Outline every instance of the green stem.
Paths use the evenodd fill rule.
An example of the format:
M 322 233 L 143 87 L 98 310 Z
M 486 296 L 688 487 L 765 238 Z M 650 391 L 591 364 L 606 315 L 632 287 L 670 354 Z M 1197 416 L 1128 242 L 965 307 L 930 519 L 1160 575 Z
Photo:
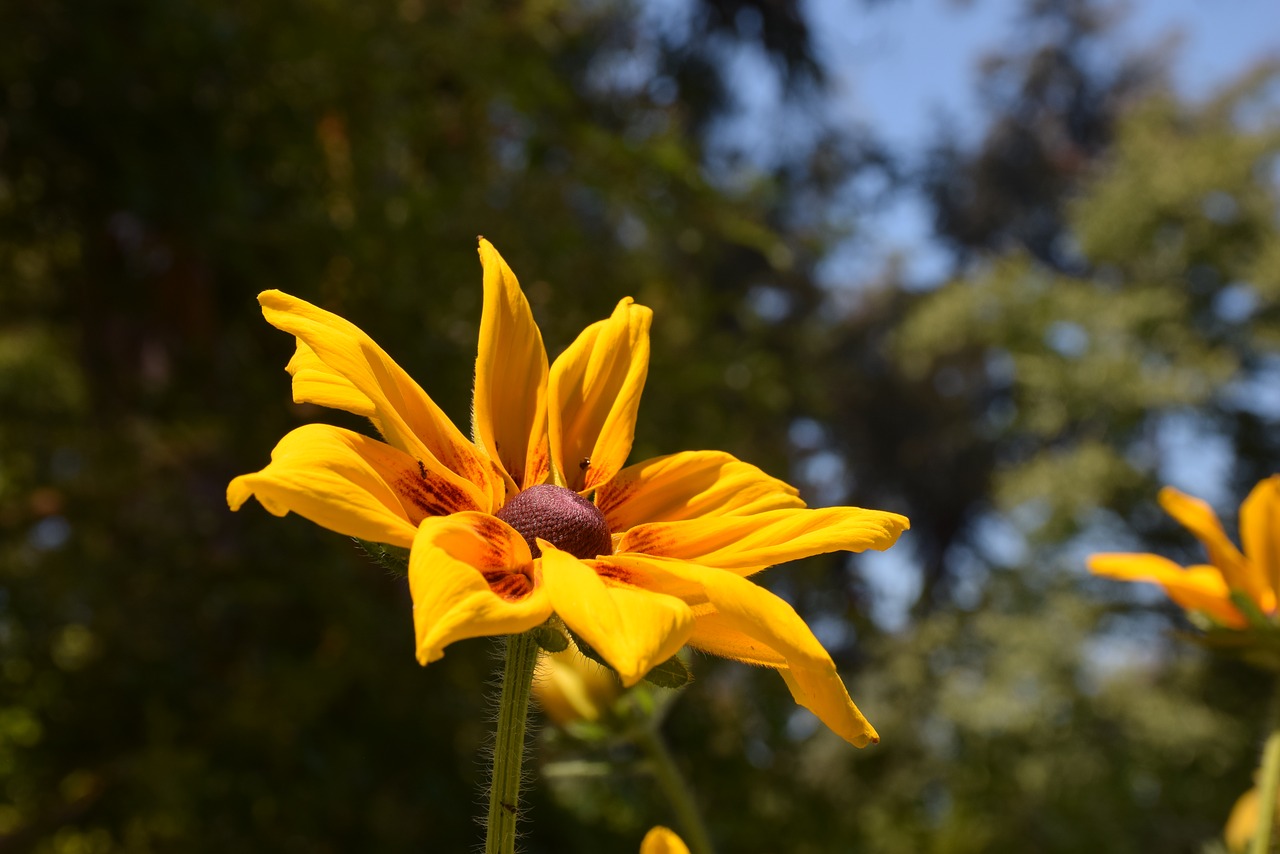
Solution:
M 715 854 L 708 830 L 694 799 L 692 791 L 680 773 L 671 753 L 654 722 L 642 728 L 635 738 L 636 742 L 647 754 L 659 787 L 675 812 L 683 837 L 692 854 Z
M 1268 734 L 1264 744 L 1260 774 L 1258 782 L 1259 796 L 1258 825 L 1249 850 L 1250 854 L 1269 854 L 1271 847 L 1271 839 L 1275 824 L 1277 794 L 1280 789 L 1280 681 L 1278 679 L 1267 721 Z
M 486 854 L 513 854 L 515 849 L 516 827 L 519 814 L 519 799 L 529 701 L 533 674 L 537 659 L 538 647 L 532 632 L 506 637 L 505 663 L 494 753 L 485 849 Z

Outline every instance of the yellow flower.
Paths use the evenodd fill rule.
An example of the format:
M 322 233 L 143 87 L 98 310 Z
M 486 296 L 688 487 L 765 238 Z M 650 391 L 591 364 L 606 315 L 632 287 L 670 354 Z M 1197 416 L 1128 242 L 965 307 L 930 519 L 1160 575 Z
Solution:
M 423 665 L 440 658 L 446 645 L 465 638 L 526 632 L 556 615 L 615 669 L 627 687 L 685 646 L 778 670 L 796 699 L 842 737 L 861 747 L 878 737 L 850 699 L 830 657 L 790 605 L 752 582 L 749 576 L 771 565 L 819 553 L 888 548 L 909 524 L 900 514 L 848 507 L 807 509 L 794 488 L 723 452 L 687 451 L 625 467 L 648 366 L 651 311 L 624 297 L 609 318 L 590 325 L 550 367 L 539 330 L 515 276 L 490 243 L 480 240 L 484 293 L 473 401 L 473 440 L 463 436 L 412 378 L 358 328 L 340 317 L 276 290 L 258 296 L 268 323 L 298 338 L 290 364 L 294 400 L 340 409 L 371 419 L 384 441 L 321 423 L 299 427 L 282 438 L 263 471 L 235 478 L 228 487 L 228 504 L 237 510 L 252 494 L 276 516 L 292 511 L 340 534 L 411 549 L 409 563 L 418 659 Z
M 579 721 L 594 722 L 604 716 L 621 693 L 622 688 L 616 677 L 607 669 L 586 658 L 576 649 L 571 646 L 559 653 L 541 653 L 536 667 L 532 689 L 543 711 L 558 725 L 564 727 Z
M 1224 840 L 1229 851 L 1235 854 L 1243 854 L 1256 834 L 1258 827 L 1261 802 L 1259 789 L 1255 786 L 1242 794 L 1233 807 L 1224 829 Z
M 689 854 L 689 849 L 676 833 L 663 826 L 654 826 L 646 835 L 641 844 L 640 854 Z
M 1203 501 L 1166 486 L 1159 494 L 1159 502 L 1165 510 L 1199 539 L 1206 549 L 1210 563 L 1183 568 L 1165 558 L 1152 554 L 1095 554 L 1088 560 L 1092 573 L 1128 581 L 1147 581 L 1160 584 L 1172 600 L 1189 612 L 1203 613 L 1219 623 L 1234 628 L 1244 628 L 1249 621 L 1231 598 L 1233 590 L 1245 596 L 1265 615 L 1275 615 L 1280 584 L 1280 474 L 1258 482 L 1240 507 L 1239 522 L 1243 553 L 1231 542 L 1211 508 Z

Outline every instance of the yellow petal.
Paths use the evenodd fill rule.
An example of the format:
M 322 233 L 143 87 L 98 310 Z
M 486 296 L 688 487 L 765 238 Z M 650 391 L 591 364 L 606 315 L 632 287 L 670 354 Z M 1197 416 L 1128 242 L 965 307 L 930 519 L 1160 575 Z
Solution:
M 516 489 L 523 489 L 545 481 L 550 466 L 546 428 L 548 361 L 540 331 L 534 321 L 530 307 L 513 272 L 490 243 L 481 238 L 479 252 L 484 270 L 484 299 L 477 360 L 473 415 L 473 426 L 476 439 L 503 467 Z
M 1234 854 L 1245 854 L 1254 836 L 1259 828 L 1259 815 L 1261 799 L 1257 786 L 1251 788 L 1238 798 L 1230 813 L 1223 832 L 1223 837 L 1228 851 Z
M 609 319 L 590 325 L 567 350 L 557 358 L 550 371 L 549 433 L 552 460 L 568 488 L 582 492 L 609 481 L 623 466 L 632 446 L 636 416 L 648 369 L 651 310 L 623 298 Z
M 282 292 L 271 290 L 258 295 L 265 319 L 275 327 L 298 337 L 331 373 L 349 382 L 352 388 L 369 400 L 375 413 L 371 416 L 388 443 L 422 462 L 426 468 L 472 494 L 476 506 L 493 510 L 495 486 L 489 459 L 466 439 L 410 376 L 356 326 L 338 316 Z M 309 356 L 302 356 L 301 368 L 316 369 Z M 314 393 L 315 386 L 303 386 L 306 393 Z
M 1241 627 L 1247 622 L 1230 600 L 1230 591 L 1219 570 L 1215 567 L 1204 565 L 1185 568 L 1159 555 L 1138 553 L 1103 553 L 1090 556 L 1088 563 L 1090 571 L 1098 575 L 1124 581 L 1149 582 L 1159 584 L 1173 601 L 1185 610 L 1205 612 L 1226 625 Z
M 688 646 L 717 656 L 755 665 L 777 669 L 786 667 L 786 658 L 781 653 L 764 643 L 736 629 L 708 604 L 704 609 L 694 608 L 696 619 L 694 628 L 687 642 Z
M 292 378 L 293 398 L 296 403 L 307 403 L 346 411 L 372 420 L 375 426 L 382 433 L 374 403 L 346 378 L 330 369 L 302 339 L 296 339 L 296 352 L 286 367 Z
M 578 721 L 595 721 L 604 716 L 622 691 L 619 681 L 611 670 L 587 658 L 572 644 L 568 649 L 555 653 L 541 653 L 535 672 L 532 690 L 543 712 L 558 725 L 567 726 Z
M 520 633 L 538 626 L 551 615 L 551 605 L 544 589 L 536 583 L 534 563 L 524 537 L 500 520 L 486 513 L 469 512 L 423 520 L 414 539 L 409 562 L 409 577 L 413 606 L 418 660 L 425 665 L 442 657 L 444 648 L 455 641 L 474 637 Z
M 1171 487 L 1165 487 L 1158 493 L 1158 501 L 1168 513 L 1197 537 L 1207 550 L 1210 562 L 1220 570 L 1228 586 L 1233 589 L 1242 591 L 1258 602 L 1263 601 L 1268 585 L 1260 570 L 1250 566 L 1236 547 L 1227 536 L 1214 512 L 1206 502 L 1183 493 Z
M 743 637 L 755 642 L 752 653 L 734 656 L 775 667 L 779 655 L 786 665 L 778 669 L 797 703 L 811 710 L 827 727 L 859 748 L 880 739 L 850 698 L 831 658 L 794 609 L 783 600 L 736 573 L 696 565 L 682 561 L 647 558 L 643 556 L 615 555 L 607 561 L 632 572 L 655 590 L 677 590 L 686 596 L 690 583 L 699 587 L 717 617 L 709 623 L 735 652 L 744 652 Z M 709 652 L 715 637 L 709 632 L 700 636 Z M 697 621 L 708 622 L 705 613 Z
M 406 547 L 412 543 L 417 523 L 426 516 L 474 509 L 469 495 L 448 482 L 422 470 L 412 457 L 380 441 L 331 425 L 315 424 L 299 427 L 283 437 L 272 452 L 270 464 L 259 472 L 234 478 L 226 490 L 230 507 L 236 511 L 252 494 L 270 512 L 281 517 L 291 511 L 329 529 L 348 536 Z
M 726 453 L 714 451 L 691 451 L 653 459 L 625 468 L 597 490 L 595 500 L 613 532 L 623 532 L 639 524 L 677 521 L 724 515 L 744 516 L 771 510 L 805 506 L 795 488 Z
M 674 655 L 685 643 L 693 624 L 693 614 L 685 603 L 676 597 L 615 583 L 607 585 L 592 566 L 540 539 L 538 543 L 542 551 L 542 579 L 555 611 L 564 622 L 612 666 L 626 686 L 634 685 L 653 667 Z
M 751 516 L 724 516 L 640 525 L 630 530 L 621 538 L 616 551 L 678 558 L 697 562 L 702 565 L 751 572 L 769 565 L 834 551 L 884 550 L 891 546 L 909 525 L 907 518 L 894 513 L 850 507 L 815 509 L 784 509 L 767 511 Z
M 1273 611 L 1276 605 L 1275 596 L 1280 593 L 1280 475 L 1274 475 L 1259 482 L 1241 505 L 1240 514 L 1241 539 L 1246 558 L 1253 568 L 1265 578 L 1271 595 L 1270 608 L 1263 602 L 1258 602 L 1264 612 Z
M 642 842 L 639 854 L 690 854 L 688 847 L 674 832 L 664 826 L 655 826 L 647 833 Z

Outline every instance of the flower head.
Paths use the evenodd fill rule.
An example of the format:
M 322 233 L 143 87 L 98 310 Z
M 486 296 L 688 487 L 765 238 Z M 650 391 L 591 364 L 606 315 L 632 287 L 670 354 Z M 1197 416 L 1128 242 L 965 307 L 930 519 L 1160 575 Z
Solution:
M 1203 615 L 1216 624 L 1235 629 L 1245 628 L 1250 621 L 1241 604 L 1267 617 L 1275 617 L 1280 586 L 1280 474 L 1259 482 L 1241 505 L 1239 525 L 1243 552 L 1233 544 L 1208 503 L 1166 486 L 1157 496 L 1162 507 L 1201 541 L 1207 552 L 1210 563 L 1183 568 L 1168 559 L 1152 554 L 1095 553 L 1088 561 L 1092 573 L 1127 581 L 1146 581 L 1160 584 L 1172 600 L 1190 613 Z
M 824 552 L 888 548 L 909 524 L 900 514 L 849 507 L 807 509 L 794 488 L 723 452 L 693 450 L 626 466 L 648 365 L 651 311 L 624 297 L 609 317 L 590 326 L 550 365 L 528 303 L 512 271 L 490 244 L 480 240 L 484 293 L 473 405 L 472 439 L 465 438 L 410 376 L 358 328 L 342 318 L 276 290 L 258 296 L 268 323 L 297 337 L 297 350 L 289 363 L 294 399 L 369 417 L 382 441 L 323 423 L 299 427 L 280 440 L 264 470 L 235 478 L 228 487 L 228 504 L 236 510 L 252 495 L 277 516 L 291 511 L 347 536 L 408 548 L 418 659 L 423 665 L 440 658 L 448 645 L 464 638 L 526 632 L 556 615 L 615 669 L 628 687 L 685 646 L 778 670 L 795 698 L 844 738 L 861 747 L 878 737 L 851 701 L 829 655 L 790 605 L 749 580 L 770 565 Z
M 670 829 L 663 826 L 655 826 L 647 833 L 642 842 L 639 854 L 689 854 L 689 849 L 678 835 Z

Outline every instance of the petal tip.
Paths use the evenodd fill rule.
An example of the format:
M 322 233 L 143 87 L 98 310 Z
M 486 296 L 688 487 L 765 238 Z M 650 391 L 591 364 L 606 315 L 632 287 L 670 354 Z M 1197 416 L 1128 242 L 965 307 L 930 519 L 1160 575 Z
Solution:
M 1201 500 L 1172 486 L 1165 485 L 1157 492 L 1157 502 L 1165 511 L 1176 518 L 1178 508 L 1185 504 L 1202 504 Z
M 226 492 L 226 497 L 228 505 L 231 511 L 238 511 L 252 494 L 252 488 L 246 483 L 247 477 L 243 475 L 235 478 L 229 483 Z
M 269 289 L 261 292 L 257 295 L 257 300 L 261 306 L 265 308 L 270 307 L 281 308 L 288 304 L 293 298 L 284 292 L 277 289 Z
M 416 654 L 417 661 L 422 666 L 426 666 L 443 658 L 443 649 L 435 646 L 424 643 L 419 645 Z

